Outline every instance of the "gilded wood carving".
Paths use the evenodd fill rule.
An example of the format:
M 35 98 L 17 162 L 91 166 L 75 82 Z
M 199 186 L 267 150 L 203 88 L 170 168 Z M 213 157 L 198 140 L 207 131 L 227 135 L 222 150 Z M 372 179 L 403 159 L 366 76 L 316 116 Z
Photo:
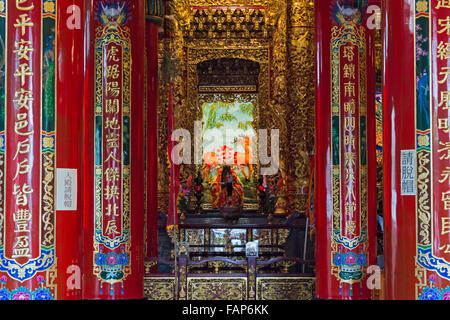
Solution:
M 314 123 L 314 26 L 313 1 L 300 0 L 278 1 L 265 0 L 249 1 L 228 0 L 219 2 L 210 0 L 172 0 L 165 28 L 172 36 L 162 40 L 161 61 L 165 50 L 171 50 L 180 62 L 180 75 L 176 80 L 174 96 L 176 127 L 189 130 L 193 136 L 194 122 L 202 118 L 199 100 L 197 65 L 203 61 L 225 58 L 236 58 L 259 62 L 260 72 L 258 90 L 259 128 L 280 129 L 280 160 L 281 174 L 287 182 L 276 208 L 279 213 L 304 211 L 306 207 L 306 191 L 308 186 L 310 159 L 314 143 L 313 139 Z M 161 99 L 159 115 L 160 146 L 159 207 L 162 212 L 166 212 L 168 195 L 167 144 L 167 90 L 165 85 L 161 84 Z M 182 168 L 182 179 L 190 175 L 195 175 L 197 168 Z

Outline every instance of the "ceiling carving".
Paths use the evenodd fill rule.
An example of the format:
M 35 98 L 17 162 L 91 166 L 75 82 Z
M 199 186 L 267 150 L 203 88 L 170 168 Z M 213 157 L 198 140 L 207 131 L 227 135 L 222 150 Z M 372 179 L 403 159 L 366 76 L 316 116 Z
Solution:
M 258 84 L 260 69 L 259 63 L 250 60 L 229 58 L 223 58 L 221 59 L 210 60 L 198 64 L 197 67 L 199 86 L 257 86 Z
M 179 29 L 181 29 L 185 38 L 196 39 L 228 39 L 232 38 L 243 39 L 251 39 L 266 38 L 270 37 L 270 33 L 275 27 L 282 13 L 286 8 L 284 1 L 237 1 L 231 0 L 227 1 L 191 0 L 174 0 L 170 2 L 171 12 L 178 24 Z
M 265 38 L 268 34 L 268 30 L 265 21 L 265 12 L 261 9 L 238 8 L 232 9 L 228 6 L 227 9 L 210 7 L 206 9 L 193 9 L 193 15 L 188 33 L 188 37 L 197 39 L 206 38 Z

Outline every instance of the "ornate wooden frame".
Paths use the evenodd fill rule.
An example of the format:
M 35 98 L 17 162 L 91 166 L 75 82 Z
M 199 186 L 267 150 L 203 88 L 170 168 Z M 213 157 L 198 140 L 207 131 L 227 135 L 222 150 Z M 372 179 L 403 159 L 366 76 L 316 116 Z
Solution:
M 251 1 L 243 0 L 226 0 L 221 2 L 210 0 L 171 0 L 169 3 L 171 20 L 166 22 L 166 29 L 172 36 L 162 41 L 160 56 L 161 62 L 164 52 L 171 51 L 180 63 L 179 68 L 180 73 L 176 78 L 174 97 L 176 126 L 194 132 L 194 121 L 201 118 L 201 110 L 198 105 L 198 91 L 197 64 L 204 61 L 222 58 L 235 58 L 251 60 L 260 63 L 259 90 L 259 128 L 280 129 L 280 167 L 283 177 L 287 177 L 287 187 L 282 196 L 286 205 L 284 212 L 304 211 L 306 207 L 306 191 L 309 181 L 309 162 L 313 144 L 311 144 L 314 118 L 314 90 L 309 89 L 314 83 L 314 35 L 313 7 L 310 0 L 288 0 L 284 1 L 264 0 Z M 235 8 L 260 10 L 264 16 L 261 26 L 265 31 L 259 38 L 239 37 L 230 29 L 231 35 L 224 36 L 213 32 L 209 39 L 195 38 L 192 31 L 199 27 L 199 21 L 195 20 L 195 10 L 221 10 L 232 19 L 232 12 Z M 160 165 L 166 167 L 167 159 L 165 144 L 167 140 L 166 120 L 167 116 L 166 107 L 161 107 L 159 111 L 160 121 Z M 160 168 L 159 185 L 159 207 L 161 212 L 166 212 L 167 184 L 168 168 Z M 161 106 L 167 106 L 167 89 L 161 86 Z M 194 170 L 182 170 L 182 179 L 194 174 Z M 287 86 L 294 86 L 289 95 Z

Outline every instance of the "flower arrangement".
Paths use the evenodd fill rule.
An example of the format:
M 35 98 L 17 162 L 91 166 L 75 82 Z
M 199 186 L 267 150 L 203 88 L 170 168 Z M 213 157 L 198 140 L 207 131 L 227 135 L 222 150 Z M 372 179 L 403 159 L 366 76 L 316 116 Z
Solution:
M 260 212 L 264 214 L 270 215 L 274 213 L 276 209 L 277 201 L 278 203 L 279 194 L 283 186 L 284 181 L 283 178 L 279 178 L 274 186 L 267 185 L 266 176 L 261 176 L 257 187 L 260 203 Z

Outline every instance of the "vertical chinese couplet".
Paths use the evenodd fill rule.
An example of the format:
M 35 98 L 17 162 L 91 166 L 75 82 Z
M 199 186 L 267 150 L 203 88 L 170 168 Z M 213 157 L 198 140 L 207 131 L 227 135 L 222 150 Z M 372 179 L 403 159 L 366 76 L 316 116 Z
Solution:
M 450 33 L 450 0 L 415 0 L 415 7 L 416 77 L 416 127 L 417 179 L 416 218 L 417 240 L 416 244 L 417 252 L 416 275 L 417 279 L 415 295 L 417 299 L 450 299 L 450 120 L 450 102 L 449 98 L 450 80 L 450 45 L 449 41 Z
M 339 283 L 339 297 L 359 298 L 368 297 L 368 289 L 364 282 L 366 278 L 369 259 L 368 203 L 368 160 L 369 156 L 367 142 L 367 86 L 368 34 L 363 22 L 364 10 L 358 7 L 341 7 L 337 6 L 334 11 L 336 24 L 331 27 L 330 61 L 331 81 L 331 120 L 332 164 L 331 170 L 332 188 L 332 215 L 331 262 L 331 273 Z M 353 290 L 358 288 L 357 295 Z
M 95 49 L 95 64 L 96 68 L 95 87 L 95 164 L 95 191 L 94 252 L 94 271 L 100 282 L 100 294 L 103 294 L 103 283 L 109 283 L 110 295 L 114 295 L 115 285 L 119 286 L 121 294 L 124 294 L 124 281 L 131 272 L 130 259 L 130 204 L 130 122 L 131 118 L 130 109 L 130 98 L 131 82 L 130 75 L 131 65 L 130 28 L 122 25 L 127 21 L 127 6 L 115 7 L 99 6 L 97 16 L 102 23 L 96 28 Z
M 352 295 L 353 284 L 358 283 L 362 294 L 362 282 L 367 266 L 367 180 L 367 152 L 365 135 L 366 121 L 365 69 L 366 53 L 366 37 L 364 28 L 351 25 L 345 25 L 338 27 L 333 27 L 331 69 L 332 67 L 332 116 L 333 166 L 332 170 L 333 184 L 333 205 L 332 272 L 340 283 L 340 290 L 342 294 L 342 283 L 350 285 L 350 295 Z
M 15 1 L 0 1 L 0 40 L 2 53 L 0 79 L 0 281 L 0 299 L 21 299 L 36 300 L 56 298 L 56 290 L 54 282 L 56 275 L 55 242 L 55 165 L 56 161 L 55 146 L 56 139 L 55 114 L 55 51 L 56 5 L 54 1 L 13 0 Z

